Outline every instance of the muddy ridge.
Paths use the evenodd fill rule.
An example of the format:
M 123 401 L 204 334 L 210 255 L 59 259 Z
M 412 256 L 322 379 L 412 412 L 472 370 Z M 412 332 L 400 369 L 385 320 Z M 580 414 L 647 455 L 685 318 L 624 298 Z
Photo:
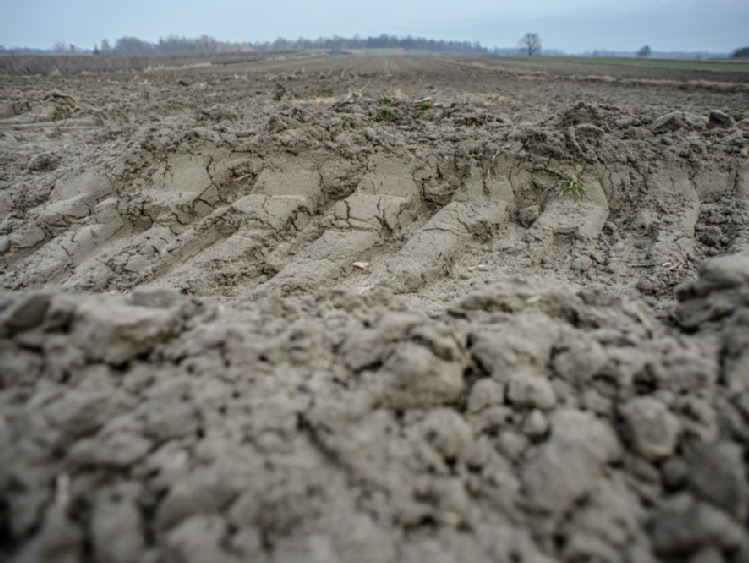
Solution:
M 525 75 L 441 59 L 361 59 L 353 58 L 233 65 L 221 71 L 197 70 L 63 78 L 10 79 L 2 124 L 3 165 L 0 283 L 13 291 L 52 283 L 77 291 L 125 291 L 142 284 L 170 286 L 195 296 L 234 297 L 269 294 L 304 295 L 324 285 L 363 291 L 385 285 L 429 306 L 450 300 L 503 275 L 554 277 L 582 285 L 600 284 L 630 295 L 641 295 L 655 305 L 673 299 L 673 288 L 690 276 L 703 257 L 745 251 L 749 239 L 746 93 L 586 83 L 560 77 L 551 86 L 535 73 Z M 561 183 L 578 172 L 587 192 L 583 199 L 559 197 Z
M 729 76 L 636 77 L 565 68 L 563 73 L 491 59 L 306 57 L 213 67 L 80 76 L 7 77 L 0 106 L 0 404 L 0 557 L 15 561 L 470 561 L 749 562 L 749 205 L 749 119 L 746 84 Z M 581 187 L 582 198 L 560 193 L 571 181 Z

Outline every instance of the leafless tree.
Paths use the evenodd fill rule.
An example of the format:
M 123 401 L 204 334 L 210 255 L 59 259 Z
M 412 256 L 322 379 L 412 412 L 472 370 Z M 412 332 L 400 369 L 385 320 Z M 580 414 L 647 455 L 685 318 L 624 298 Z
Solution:
M 541 39 L 537 33 L 527 33 L 520 39 L 519 44 L 521 51 L 528 56 L 540 55 L 542 47 Z

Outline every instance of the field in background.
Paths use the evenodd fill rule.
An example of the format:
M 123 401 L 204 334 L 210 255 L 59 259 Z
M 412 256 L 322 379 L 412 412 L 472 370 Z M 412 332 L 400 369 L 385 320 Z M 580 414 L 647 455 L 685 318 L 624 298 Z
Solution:
M 558 60 L 564 62 L 571 62 L 588 63 L 600 65 L 618 65 L 646 68 L 653 68 L 701 71 L 724 72 L 749 72 L 749 62 L 740 61 L 686 60 L 641 58 L 609 57 L 603 59 L 599 57 L 572 57 L 551 57 L 550 59 Z
M 0 75 L 43 75 L 58 74 L 69 75 L 83 73 L 99 73 L 131 71 L 142 71 L 157 68 L 187 67 L 205 64 L 213 64 L 222 65 L 235 63 L 254 62 L 287 55 L 289 52 L 262 52 L 252 51 L 247 52 L 213 53 L 209 54 L 141 55 L 84 55 L 6 54 L 0 55 Z
M 0 75 L 48 75 L 57 73 L 67 75 L 89 72 L 94 73 L 140 71 L 162 68 L 187 67 L 206 64 L 220 65 L 253 62 L 287 56 L 297 57 L 323 54 L 316 51 L 253 51 L 203 54 L 145 55 L 118 55 L 98 56 L 87 54 L 68 55 L 52 54 L 0 54 Z M 749 74 L 749 62 L 657 59 L 646 58 L 588 57 L 567 56 L 559 57 L 537 57 L 473 55 L 467 57 L 455 54 L 459 57 L 483 62 L 486 66 L 503 65 L 521 66 L 528 69 L 541 68 L 551 72 L 564 74 L 581 64 L 594 74 L 606 74 L 605 69 L 614 69 L 613 74 L 620 74 L 622 68 L 637 72 L 641 70 L 652 76 L 660 71 L 673 72 L 705 71 L 715 73 Z M 449 54 L 426 51 L 406 51 L 402 49 L 383 48 L 383 49 L 348 50 L 334 55 L 405 56 L 449 56 Z

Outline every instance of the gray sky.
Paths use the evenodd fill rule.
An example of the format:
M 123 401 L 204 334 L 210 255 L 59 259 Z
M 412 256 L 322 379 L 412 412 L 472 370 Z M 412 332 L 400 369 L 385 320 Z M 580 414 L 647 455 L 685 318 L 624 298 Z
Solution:
M 647 43 L 656 51 L 672 50 L 726 52 L 749 44 L 749 0 L 566 0 L 379 0 L 365 3 L 354 0 L 52 0 L 0 0 L 0 45 L 48 48 L 60 40 L 89 49 L 104 38 L 112 40 L 127 35 L 150 41 L 169 35 L 194 37 L 205 33 L 219 40 L 243 41 L 272 40 L 281 36 L 288 38 L 388 34 L 422 36 L 438 39 L 479 40 L 484 46 L 515 47 L 520 36 L 527 32 L 539 33 L 545 47 L 561 49 L 571 53 L 596 49 L 635 50 Z

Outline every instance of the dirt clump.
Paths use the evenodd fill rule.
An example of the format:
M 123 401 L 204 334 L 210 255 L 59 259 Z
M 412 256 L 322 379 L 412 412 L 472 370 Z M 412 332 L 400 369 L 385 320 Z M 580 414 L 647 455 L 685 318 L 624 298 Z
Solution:
M 749 311 L 749 260 L 733 256 L 707 262 L 699 278 L 681 289 L 676 324 L 664 324 L 642 303 L 600 291 L 575 289 L 555 282 L 509 280 L 484 288 L 429 316 L 384 289 L 360 296 L 332 289 L 298 301 L 275 297 L 226 305 L 145 286 L 126 296 L 65 294 L 55 290 L 2 295 L 1 482 L 5 555 L 16 561 L 103 560 L 318 560 L 417 561 L 437 551 L 450 560 L 540 561 L 594 559 L 671 561 L 710 552 L 738 562 L 749 554 L 746 448 L 749 416 L 746 340 Z

